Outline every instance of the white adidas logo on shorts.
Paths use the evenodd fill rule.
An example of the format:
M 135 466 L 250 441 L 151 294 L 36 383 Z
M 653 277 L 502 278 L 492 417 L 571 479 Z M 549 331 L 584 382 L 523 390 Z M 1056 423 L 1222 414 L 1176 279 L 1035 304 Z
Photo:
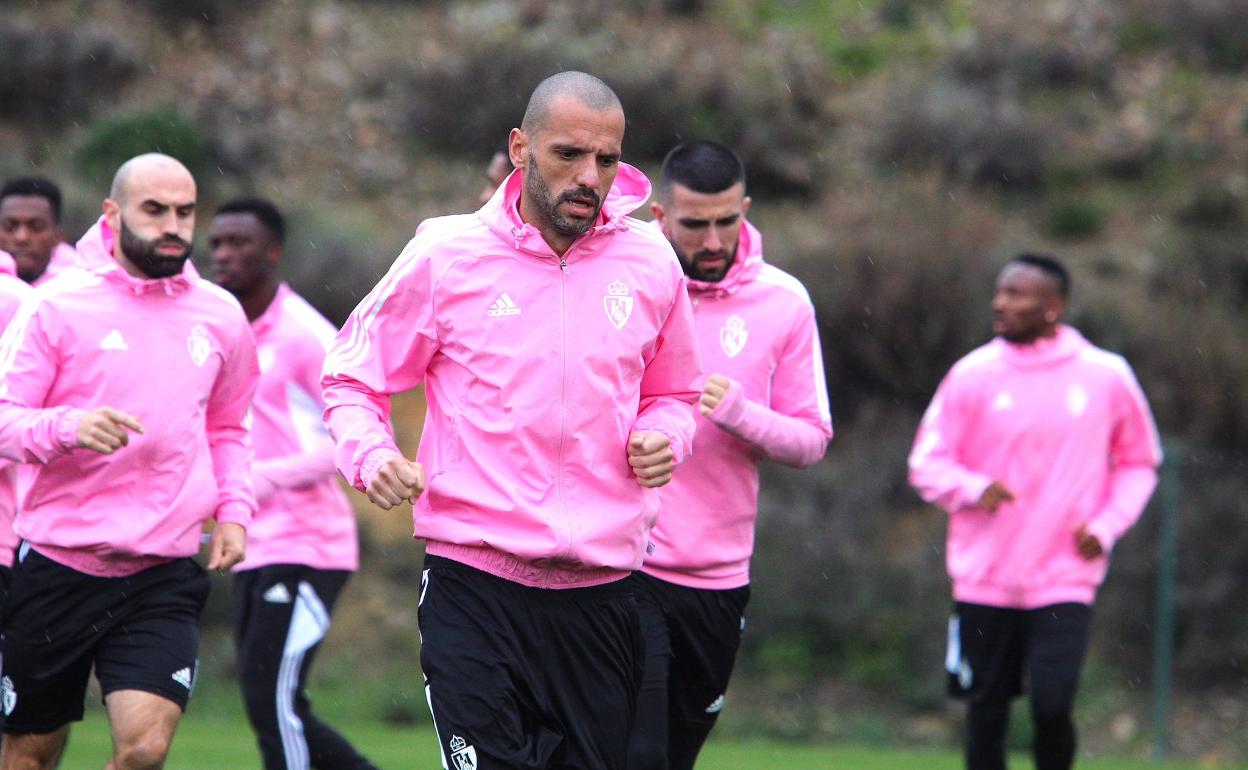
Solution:
M 192 680 L 192 673 L 190 667 L 184 667 L 171 675 L 172 679 L 186 688 L 190 691 Z

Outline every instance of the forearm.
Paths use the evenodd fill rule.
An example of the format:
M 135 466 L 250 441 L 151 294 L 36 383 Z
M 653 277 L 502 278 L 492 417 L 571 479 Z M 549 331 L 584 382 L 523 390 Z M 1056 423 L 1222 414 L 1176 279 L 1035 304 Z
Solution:
M 0 402 L 0 457 L 16 462 L 29 463 L 46 463 L 73 450 L 77 444 L 76 437 L 77 426 L 85 414 L 84 410 L 68 407 L 57 407 L 45 409 L 32 409 L 9 402 Z
M 749 443 L 768 459 L 795 467 L 804 467 L 819 461 L 824 455 L 832 434 L 831 425 L 815 424 L 805 419 L 780 413 L 745 397 L 741 388 L 734 385 L 709 416 L 710 420 L 723 430 Z
M 1099 512 L 1088 524 L 1088 531 L 1096 536 L 1107 551 L 1136 523 L 1142 514 L 1156 486 L 1157 480 L 1157 470 L 1150 466 L 1136 465 L 1116 468 L 1111 475 L 1107 497 Z

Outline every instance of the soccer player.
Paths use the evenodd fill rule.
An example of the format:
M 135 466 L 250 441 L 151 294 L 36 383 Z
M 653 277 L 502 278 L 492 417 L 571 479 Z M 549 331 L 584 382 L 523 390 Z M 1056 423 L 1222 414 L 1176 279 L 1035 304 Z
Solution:
M 1157 432 L 1146 399 L 1124 358 L 1091 345 L 1079 332 L 1061 322 L 1070 291 L 1068 271 L 1052 257 L 1021 253 L 1000 272 L 992 305 L 996 338 L 962 358 L 945 377 L 921 423 L 909 461 L 911 482 L 926 501 L 936 503 L 950 514 L 946 557 L 955 602 L 946 661 L 952 695 L 966 699 L 968 710 L 966 765 L 972 770 L 1003 769 L 1010 700 L 1027 690 L 1034 724 L 1033 752 L 1036 770 L 1065 770 L 1073 765 L 1077 740 L 1071 713 L 1087 644 L 1091 607 L 1107 570 L 1111 549 L 1140 516 L 1156 484 L 1156 470 L 1162 458 Z
M 233 620 L 240 682 L 250 723 L 255 731 L 266 770 L 289 770 L 312 767 L 322 770 L 355 770 L 373 767 L 336 731 L 313 714 L 304 688 L 314 655 L 330 627 L 330 613 L 339 594 L 358 564 L 357 532 L 353 511 L 339 486 L 333 462 L 333 445 L 321 421 L 320 372 L 336 328 L 278 277 L 285 235 L 285 219 L 273 203 L 258 198 L 239 198 L 219 207 L 210 226 L 211 255 L 217 284 L 237 296 L 252 326 L 262 372 L 252 408 L 252 433 L 256 459 L 252 473 L 259 508 L 248 529 L 247 560 L 234 567 Z
M 498 188 L 510 174 L 513 169 L 506 147 L 495 151 L 486 167 L 485 176 L 485 183 L 479 197 L 479 202 L 483 207 L 491 199 Z
M 18 276 L 29 284 L 40 285 L 66 270 L 80 265 L 81 261 L 74 248 L 64 241 L 64 234 L 61 228 L 62 195 L 58 187 L 51 181 L 41 177 L 16 177 L 5 181 L 0 188 L 0 250 L 7 251 L 16 260 Z
M 657 510 L 656 492 L 690 451 L 699 368 L 690 306 L 679 263 L 658 231 L 626 215 L 649 198 L 651 186 L 639 171 L 619 162 L 625 123 L 619 100 L 605 83 L 583 72 L 562 72 L 543 81 L 532 94 L 521 127 L 510 132 L 509 156 L 518 169 L 479 212 L 426 220 L 379 286 L 354 310 L 327 359 L 323 382 L 328 425 L 337 442 L 337 465 L 344 475 L 383 509 L 414 500 L 415 536 L 427 542 L 419 611 L 421 660 L 444 768 L 622 770 L 641 666 L 640 624 L 632 594 L 623 579 L 641 563 L 646 534 Z M 416 463 L 399 454 L 388 424 L 389 396 L 425 382 L 429 409 Z
M 679 145 L 667 155 L 662 168 L 658 200 L 651 205 L 658 226 L 670 242 L 688 278 L 699 347 L 707 376 L 700 399 L 696 451 L 672 482 L 660 490 L 661 509 L 642 570 L 629 578 L 638 600 L 646 643 L 645 675 L 630 751 L 629 770 L 689 770 L 719 715 L 744 626 L 759 488 L 758 462 L 765 458 L 801 468 L 821 460 L 833 432 L 814 310 L 806 290 L 796 278 L 764 262 L 762 235 L 745 219 L 750 203 L 743 164 L 733 150 L 703 139 Z
M 17 538 L 13 531 L 13 521 L 16 511 L 16 490 L 15 467 L 8 460 L 0 460 L 0 609 L 11 578 L 11 568 L 17 545 Z M 0 332 L 6 330 L 21 303 L 30 293 L 30 287 L 16 276 L 16 261 L 6 252 L 0 250 Z
M 102 690 L 114 746 L 111 770 L 162 767 L 197 671 L 198 620 L 209 590 L 208 574 L 194 561 L 204 521 L 215 518 L 207 569 L 227 570 L 243 558 L 246 526 L 255 508 L 250 476 L 251 446 L 245 421 L 258 376 L 254 341 L 235 297 L 187 270 L 195 217 L 196 185 L 186 167 L 166 155 L 148 154 L 129 160 L 118 170 L 100 220 L 78 243 L 97 267 L 72 271 L 40 287 L 21 309 L 0 350 L 0 456 L 38 465 L 14 526 L 21 541 L 6 609 L 0 701 L 6 714 L 0 768 L 55 768 L 67 741 L 70 722 L 81 720 L 88 677 L 93 665 Z

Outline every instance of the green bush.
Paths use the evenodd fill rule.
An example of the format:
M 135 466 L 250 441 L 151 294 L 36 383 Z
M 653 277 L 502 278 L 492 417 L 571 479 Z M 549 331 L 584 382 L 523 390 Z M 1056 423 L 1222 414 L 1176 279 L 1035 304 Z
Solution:
M 208 145 L 190 121 L 174 108 L 163 107 L 139 112 L 125 113 L 96 121 L 88 128 L 86 136 L 75 154 L 75 162 L 79 171 L 93 183 L 103 186 L 109 184 L 117 168 L 128 159 L 145 152 L 161 152 L 179 159 L 194 175 L 200 187 L 201 194 L 209 177 L 206 173 L 210 167 L 210 153 Z
M 1104 226 L 1105 212 L 1095 205 L 1077 201 L 1056 204 L 1050 213 L 1046 225 L 1047 232 L 1055 238 L 1073 240 L 1091 237 L 1100 233 Z

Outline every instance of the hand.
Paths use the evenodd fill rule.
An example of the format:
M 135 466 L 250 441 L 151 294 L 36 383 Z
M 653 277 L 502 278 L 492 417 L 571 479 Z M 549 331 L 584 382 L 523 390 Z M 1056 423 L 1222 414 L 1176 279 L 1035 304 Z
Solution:
M 1078 551 L 1083 558 L 1090 561 L 1101 556 L 1105 553 L 1103 545 L 1096 536 L 1088 532 L 1086 523 L 1079 526 L 1075 533 L 1076 544 Z
M 369 499 L 384 510 L 389 510 L 405 501 L 416 500 L 425 488 L 425 479 L 422 465 L 400 456 L 395 456 L 386 461 L 380 468 L 366 489 L 366 493 Z
M 106 456 L 127 445 L 129 441 L 128 429 L 142 434 L 145 430 L 137 418 L 109 407 L 101 407 L 86 413 L 79 422 L 76 431 L 77 446 L 86 448 Z
M 647 432 L 635 432 L 630 435 L 627 447 L 630 466 L 640 485 L 647 488 L 658 488 L 671 480 L 675 462 L 675 456 L 667 437 L 657 433 Z
M 729 391 L 731 384 L 726 376 L 719 374 L 711 374 L 704 385 L 699 404 L 699 410 L 703 416 L 709 416 L 718 406 Z
M 223 573 L 244 560 L 246 535 L 244 526 L 234 523 L 217 523 L 213 529 L 210 542 L 210 552 L 207 569 Z
M 978 502 L 976 507 L 985 510 L 990 513 L 996 513 L 998 509 L 1003 503 L 1015 501 L 1013 493 L 1001 483 L 994 480 L 984 492 Z

